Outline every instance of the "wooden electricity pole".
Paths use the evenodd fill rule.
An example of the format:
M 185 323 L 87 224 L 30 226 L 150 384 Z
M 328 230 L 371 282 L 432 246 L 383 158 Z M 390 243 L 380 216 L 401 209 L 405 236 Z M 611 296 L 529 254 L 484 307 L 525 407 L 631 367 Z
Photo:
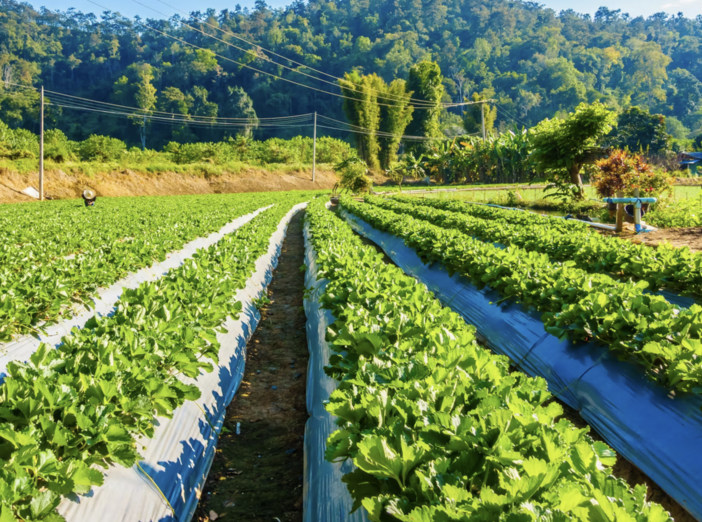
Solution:
M 40 153 L 39 164 L 39 197 L 40 201 L 44 201 L 44 89 L 42 85 L 41 89 L 40 102 L 40 148 L 39 155 Z
M 316 172 L 316 145 L 317 123 L 317 114 L 315 110 L 314 115 L 314 119 L 313 142 L 313 164 L 312 179 L 313 183 L 315 182 Z
M 485 103 L 484 100 L 481 104 L 481 116 L 482 136 L 484 142 L 486 139 L 485 117 L 484 112 L 484 107 Z

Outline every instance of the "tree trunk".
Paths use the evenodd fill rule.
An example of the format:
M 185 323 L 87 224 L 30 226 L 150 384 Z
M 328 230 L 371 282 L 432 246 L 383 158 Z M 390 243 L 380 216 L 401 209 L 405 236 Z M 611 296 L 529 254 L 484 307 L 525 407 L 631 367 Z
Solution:
M 585 195 L 580 174 L 580 172 L 582 165 L 577 163 L 572 166 L 570 171 L 571 183 L 577 186 L 579 191 L 579 199 L 584 199 Z

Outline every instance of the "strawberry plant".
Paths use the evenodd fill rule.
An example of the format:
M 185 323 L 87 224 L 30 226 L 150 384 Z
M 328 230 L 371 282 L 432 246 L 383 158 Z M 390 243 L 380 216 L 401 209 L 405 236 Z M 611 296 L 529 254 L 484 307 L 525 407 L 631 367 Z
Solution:
M 605 274 L 592 274 L 575 267 L 575 262 L 553 262 L 546 255 L 511 246 L 505 249 L 486 243 L 453 229 L 444 229 L 429 223 L 342 197 L 341 206 L 377 228 L 402 238 L 409 247 L 415 249 L 423 262 L 441 262 L 452 272 L 464 274 L 479 288 L 487 286 L 501 293 L 504 299 L 511 299 L 541 311 L 546 331 L 558 337 L 581 341 L 595 339 L 605 344 L 622 358 L 631 358 L 641 364 L 652 380 L 680 392 L 702 392 L 702 307 L 698 305 L 683 310 L 661 297 L 646 292 L 647 282 L 618 281 Z
M 137 438 L 153 436 L 156 417 L 169 417 L 184 401 L 199 398 L 199 389 L 181 382 L 181 376 L 196 377 L 202 372 L 211 372 L 218 361 L 219 344 L 217 338 L 227 317 L 237 317 L 242 305 L 232 299 L 255 270 L 255 261 L 268 250 L 270 237 L 284 215 L 301 197 L 287 194 L 258 197 L 258 208 L 263 201 L 279 203 L 209 248 L 198 252 L 181 266 L 155 281 L 124 292 L 113 315 L 93 318 L 83 330 L 74 329 L 56 350 L 42 344 L 28 362 L 10 362 L 0 394 L 0 519 L 4 521 L 62 520 L 55 510 L 62 497 L 75 493 L 83 494 L 102 482 L 102 470 L 114 465 L 133 466 L 139 459 Z
M 544 380 L 510 371 L 508 358 L 494 355 L 476 343 L 475 330 L 448 308 L 443 308 L 426 287 L 383 260 L 373 247 L 365 246 L 346 223 L 324 208 L 323 201 L 314 201 L 307 209 L 307 220 L 318 268 L 317 277 L 328 280 L 320 305 L 332 311 L 335 320 L 328 330 L 327 339 L 335 353 L 325 371 L 339 382 L 326 407 L 337 419 L 338 430 L 328 438 L 325 456 L 330 461 L 351 460 L 356 468 L 343 477 L 357 509 L 363 506 L 373 522 L 599 520 L 671 521 L 670 517 L 659 504 L 647 502 L 645 485 L 633 488 L 610 474 L 617 455 L 606 445 L 592 440 L 587 429 L 577 429 L 562 417 L 562 408 L 552 400 Z
M 367 197 L 365 201 L 380 207 L 427 221 L 444 228 L 457 230 L 485 241 L 517 246 L 526 250 L 547 254 L 552 261 L 574 261 L 578 267 L 593 273 L 604 272 L 623 280 L 631 279 L 647 281 L 649 290 L 667 289 L 698 298 L 702 297 L 702 255 L 694 253 L 687 248 L 675 248 L 665 245 L 653 248 L 610 236 L 604 236 L 583 223 L 539 216 L 529 213 L 482 207 L 449 203 L 434 199 L 396 198 L 389 200 L 376 197 Z M 485 208 L 489 210 L 491 217 L 478 217 L 472 213 L 482 214 Z
M 128 274 L 158 261 L 163 261 L 168 253 L 179 250 L 188 242 L 216 231 L 233 219 L 279 200 L 280 196 L 253 194 L 133 198 L 103 198 L 95 208 L 86 209 L 78 202 L 69 200 L 39 204 L 5 205 L 0 208 L 0 323 L 0 342 L 10 341 L 17 334 L 36 333 L 42 325 L 54 323 L 71 315 L 74 305 L 89 306 L 99 287 L 108 286 Z

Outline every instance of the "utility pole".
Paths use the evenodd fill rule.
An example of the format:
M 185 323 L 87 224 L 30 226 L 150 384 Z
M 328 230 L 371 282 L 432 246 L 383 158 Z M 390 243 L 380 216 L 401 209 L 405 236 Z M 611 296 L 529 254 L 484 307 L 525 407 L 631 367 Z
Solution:
M 481 104 L 481 116 L 482 136 L 484 142 L 486 139 L 485 119 L 484 110 L 485 101 L 484 100 Z
M 39 173 L 39 197 L 40 201 L 44 201 L 44 86 L 41 87 L 40 104 L 40 144 Z
M 314 119 L 313 142 L 313 164 L 312 179 L 313 183 L 315 182 L 316 172 L 316 145 L 317 123 L 317 113 L 315 110 L 314 115 Z

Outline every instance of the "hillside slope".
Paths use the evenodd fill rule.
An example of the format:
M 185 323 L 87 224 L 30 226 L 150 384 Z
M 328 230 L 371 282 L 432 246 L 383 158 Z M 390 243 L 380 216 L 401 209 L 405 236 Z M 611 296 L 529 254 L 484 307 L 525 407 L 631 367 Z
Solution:
M 298 173 L 273 173 L 258 169 L 247 169 L 236 175 L 228 174 L 212 177 L 172 173 L 153 174 L 133 172 L 129 170 L 99 174 L 91 176 L 68 174 L 62 171 L 47 172 L 45 176 L 45 191 L 48 196 L 58 199 L 78 198 L 86 188 L 94 189 L 99 197 L 169 195 L 304 190 L 331 189 L 337 181 L 336 175 L 330 170 L 317 169 L 316 182 L 312 184 L 310 171 L 302 171 Z M 27 187 L 38 188 L 38 174 L 21 174 L 5 171 L 0 173 L 0 203 L 10 203 L 27 202 L 36 200 L 20 192 Z

